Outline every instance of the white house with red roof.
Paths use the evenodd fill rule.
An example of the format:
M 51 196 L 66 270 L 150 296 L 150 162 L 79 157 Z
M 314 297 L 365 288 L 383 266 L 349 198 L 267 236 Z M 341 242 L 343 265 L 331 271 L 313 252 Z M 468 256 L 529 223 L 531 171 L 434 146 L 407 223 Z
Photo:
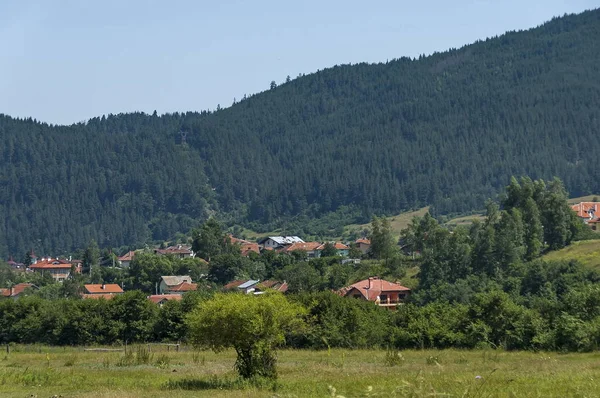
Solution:
M 403 286 L 397 283 L 391 282 L 375 277 L 371 277 L 339 290 L 337 293 L 344 297 L 351 297 L 371 301 L 380 306 L 394 308 L 398 305 L 403 303 L 410 294 L 411 289 Z
M 577 215 L 582 221 L 590 226 L 592 230 L 598 230 L 597 226 L 600 222 L 600 202 L 581 202 L 571 206 L 572 210 L 576 212 Z
M 54 259 L 50 258 L 43 258 L 40 260 L 29 266 L 29 268 L 35 272 L 46 274 L 50 275 L 56 281 L 60 282 L 65 280 L 69 277 L 71 273 L 72 263 L 66 260 L 58 258 Z M 76 266 L 75 267 L 75 272 L 81 273 L 81 268 Z

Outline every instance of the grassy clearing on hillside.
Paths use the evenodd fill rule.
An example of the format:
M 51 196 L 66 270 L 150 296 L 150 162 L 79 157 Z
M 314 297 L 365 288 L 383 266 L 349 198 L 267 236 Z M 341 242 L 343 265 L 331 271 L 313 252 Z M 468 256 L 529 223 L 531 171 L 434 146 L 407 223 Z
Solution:
M 127 363 L 122 352 L 88 352 L 75 348 L 42 348 L 29 352 L 12 352 L 0 360 L 0 396 L 5 397 L 165 397 L 192 397 L 199 396 L 222 397 L 325 397 L 339 396 L 350 397 L 379 396 L 415 397 L 436 396 L 480 397 L 558 397 L 575 396 L 600 397 L 600 387 L 597 380 L 600 374 L 600 353 L 582 354 L 566 354 L 519 352 L 446 350 L 405 351 L 392 355 L 380 350 L 342 350 L 320 351 L 283 350 L 279 354 L 279 379 L 275 384 L 263 382 L 259 388 L 239 381 L 232 370 L 235 354 L 232 350 L 219 354 L 186 350 L 179 352 L 153 352 L 145 363 Z
M 394 238 L 398 238 L 400 236 L 400 232 L 407 227 L 415 216 L 423 216 L 429 211 L 429 207 L 426 207 L 413 211 L 401 213 L 394 216 L 386 217 L 390 222 L 392 229 Z M 370 228 L 370 222 L 365 224 L 352 224 L 348 225 L 343 229 L 346 233 L 349 231 L 356 230 L 360 231 Z
M 600 240 L 588 240 L 586 241 L 581 241 L 575 242 L 569 246 L 560 250 L 550 252 L 542 257 L 545 260 L 551 261 L 558 260 L 563 260 L 567 261 L 572 260 L 576 260 L 588 267 L 600 270 Z
M 483 221 L 486 217 L 482 214 L 474 214 L 466 216 L 451 219 L 445 223 L 446 226 L 450 226 L 454 227 L 459 226 L 467 226 L 471 225 L 474 221 L 478 220 L 479 221 Z
M 596 201 L 600 201 L 600 195 L 596 194 L 594 194 L 590 195 L 568 199 L 568 204 L 574 204 L 582 202 L 593 202 L 595 198 Z

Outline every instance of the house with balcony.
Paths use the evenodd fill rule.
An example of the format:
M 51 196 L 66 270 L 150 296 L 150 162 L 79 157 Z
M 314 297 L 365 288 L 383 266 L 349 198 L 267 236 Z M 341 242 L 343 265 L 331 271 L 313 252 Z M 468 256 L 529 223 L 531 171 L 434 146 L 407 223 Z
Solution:
M 50 258 L 43 258 L 28 267 L 33 271 L 40 273 L 51 276 L 55 281 L 60 282 L 64 281 L 70 276 L 72 267 L 74 268 L 76 273 L 81 273 L 81 267 L 78 267 L 67 260 L 57 258 L 53 259 L 49 257 Z
M 344 297 L 349 297 L 374 302 L 376 305 L 393 309 L 397 306 L 403 304 L 410 294 L 411 289 L 403 286 L 397 283 L 391 282 L 375 277 L 371 277 L 339 290 L 337 293 Z

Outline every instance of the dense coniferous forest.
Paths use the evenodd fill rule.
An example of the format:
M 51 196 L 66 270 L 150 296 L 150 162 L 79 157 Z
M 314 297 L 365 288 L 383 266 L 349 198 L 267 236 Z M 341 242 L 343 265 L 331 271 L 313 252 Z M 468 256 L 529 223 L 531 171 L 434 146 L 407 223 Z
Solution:
M 271 86 L 269 90 L 243 99 L 228 108 L 209 112 L 161 115 L 140 113 L 102 117 L 69 126 L 57 126 L 0 115 L 0 255 L 22 255 L 28 249 L 55 255 L 66 253 L 94 239 L 102 246 L 140 245 L 151 240 L 167 239 L 179 232 L 185 232 L 216 211 L 227 219 L 258 228 L 269 228 L 296 216 L 313 219 L 342 208 L 357 219 L 431 204 L 436 213 L 462 212 L 480 207 L 484 200 L 500 191 L 512 175 L 528 175 L 535 179 L 560 176 L 572 195 L 597 192 L 600 187 L 595 159 L 600 147 L 597 135 L 600 125 L 600 46 L 600 9 L 554 19 L 538 28 L 504 35 L 419 59 L 401 58 L 378 64 L 341 65 Z M 180 131 L 188 133 L 183 141 Z

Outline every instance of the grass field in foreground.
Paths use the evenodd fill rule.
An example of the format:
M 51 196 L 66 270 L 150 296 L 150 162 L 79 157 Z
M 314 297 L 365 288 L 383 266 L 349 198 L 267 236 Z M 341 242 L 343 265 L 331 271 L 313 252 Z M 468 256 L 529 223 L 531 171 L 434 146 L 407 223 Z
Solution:
M 123 364 L 123 352 L 86 352 L 77 348 L 35 348 L 33 352 L 24 352 L 24 347 L 18 347 L 0 361 L 0 397 L 192 397 L 199 396 L 222 397 L 386 397 L 390 396 L 403 397 L 596 397 L 600 397 L 600 353 L 578 354 L 447 350 L 403 351 L 393 366 L 386 359 L 386 352 L 379 350 L 350 350 L 312 351 L 286 350 L 279 352 L 279 379 L 275 386 L 254 387 L 242 386 L 238 383 L 232 370 L 235 356 L 233 350 L 218 354 L 188 350 L 177 352 L 153 352 L 147 364 Z

